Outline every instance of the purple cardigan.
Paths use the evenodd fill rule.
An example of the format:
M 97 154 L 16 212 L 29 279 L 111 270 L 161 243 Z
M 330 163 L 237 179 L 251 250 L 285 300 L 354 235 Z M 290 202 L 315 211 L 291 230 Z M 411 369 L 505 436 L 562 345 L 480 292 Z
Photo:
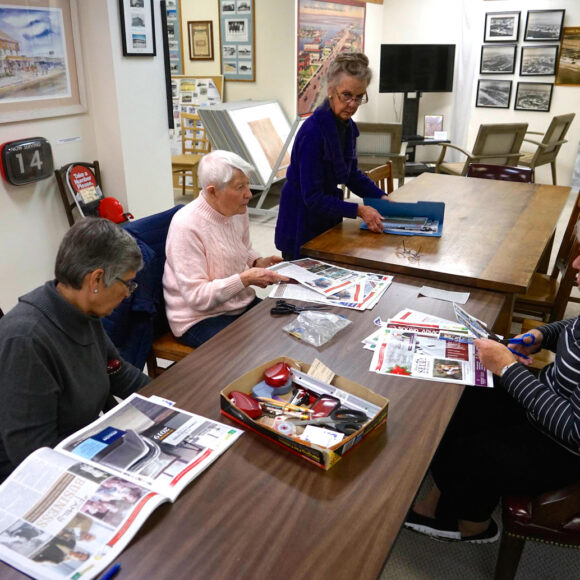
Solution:
M 286 182 L 282 188 L 279 211 L 275 234 L 275 244 L 279 250 L 296 258 L 300 255 L 300 247 L 318 235 L 340 223 L 344 217 L 356 218 L 358 204 L 350 202 L 345 202 L 339 184 L 345 184 L 349 190 L 361 197 L 379 198 L 385 193 L 358 169 L 356 154 L 356 142 L 359 132 L 354 122 L 350 119 L 347 126 L 344 151 L 340 151 L 340 140 L 335 117 L 326 99 L 303 124 L 296 137 L 286 175 Z

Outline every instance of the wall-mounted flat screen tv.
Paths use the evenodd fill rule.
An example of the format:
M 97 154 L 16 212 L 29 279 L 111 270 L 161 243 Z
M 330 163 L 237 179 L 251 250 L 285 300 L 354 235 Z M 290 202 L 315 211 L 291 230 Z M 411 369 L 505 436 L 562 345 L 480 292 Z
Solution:
M 435 44 L 382 44 L 381 50 L 379 89 L 381 93 L 395 92 L 399 93 L 410 92 L 451 92 L 453 88 L 455 45 Z

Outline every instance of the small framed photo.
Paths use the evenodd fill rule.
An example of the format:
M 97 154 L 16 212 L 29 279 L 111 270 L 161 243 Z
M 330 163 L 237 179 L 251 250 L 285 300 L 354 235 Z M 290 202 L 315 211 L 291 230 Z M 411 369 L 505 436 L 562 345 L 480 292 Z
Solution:
M 188 21 L 189 55 L 190 60 L 214 60 L 213 43 L 213 25 L 212 21 Z
M 580 86 L 580 58 L 577 57 L 580 53 L 580 27 L 564 27 L 563 32 L 555 82 L 556 85 L 567 86 Z
M 520 69 L 520 76 L 528 76 L 555 75 L 558 52 L 558 45 L 544 45 L 542 46 L 522 46 L 521 50 Z
M 547 112 L 550 110 L 553 85 L 552 83 L 546 83 L 518 82 L 515 100 L 514 109 L 519 110 L 543 112 Z
M 515 70 L 516 53 L 517 45 L 513 44 L 505 45 L 482 45 L 480 64 L 480 74 L 513 74 Z
M 509 108 L 512 86 L 512 80 L 483 79 L 479 79 L 477 88 L 476 107 L 495 108 Z
M 155 39 L 155 29 L 153 5 L 153 0 L 119 0 L 121 30 L 122 38 L 122 47 L 124 56 L 156 56 Z
M 530 10 L 527 14 L 527 18 L 524 36 L 524 41 L 559 41 L 561 37 L 564 18 L 565 14 L 565 10 Z
M 424 115 L 424 137 L 433 139 L 435 136 L 435 132 L 439 132 L 443 130 L 443 115 Z
M 494 12 L 486 13 L 485 21 L 484 42 L 517 42 L 519 35 L 520 11 L 515 12 Z

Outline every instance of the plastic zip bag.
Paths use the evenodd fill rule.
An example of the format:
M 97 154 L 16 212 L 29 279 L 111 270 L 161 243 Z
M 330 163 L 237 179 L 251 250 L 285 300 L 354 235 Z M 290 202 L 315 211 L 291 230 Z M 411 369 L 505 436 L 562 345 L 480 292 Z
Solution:
M 305 311 L 290 323 L 283 327 L 283 330 L 296 337 L 314 346 L 318 347 L 327 343 L 339 331 L 352 323 L 344 316 L 326 312 L 310 311 Z

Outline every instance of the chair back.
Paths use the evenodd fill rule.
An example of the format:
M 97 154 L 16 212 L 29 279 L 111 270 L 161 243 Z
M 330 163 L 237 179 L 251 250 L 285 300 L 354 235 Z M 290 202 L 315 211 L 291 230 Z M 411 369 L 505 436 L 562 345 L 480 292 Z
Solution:
M 533 169 L 501 165 L 480 164 L 472 163 L 469 164 L 466 176 L 470 177 L 486 179 L 511 181 L 513 182 L 532 183 L 534 175 Z
M 534 167 L 553 162 L 557 156 L 562 145 L 568 141 L 564 139 L 575 116 L 575 112 L 568 114 L 555 116 L 552 120 L 542 140 L 542 146 L 537 148 L 532 158 L 530 166 Z
M 392 170 L 392 163 L 390 162 L 366 172 L 366 175 L 382 190 L 389 194 L 393 192 L 394 188 Z
M 357 156 L 368 156 L 383 157 L 388 154 L 397 154 L 400 152 L 402 139 L 402 123 L 368 123 L 362 122 L 356 124 L 360 134 L 357 139 Z
M 182 154 L 204 155 L 211 150 L 211 145 L 205 129 L 201 122 L 199 115 L 182 112 L 181 117 L 182 143 Z
M 515 123 L 511 124 L 482 124 L 479 129 L 474 146 L 472 151 L 471 162 L 478 162 L 482 159 L 485 164 L 496 165 L 503 165 L 514 166 L 518 164 L 522 142 L 528 127 L 528 123 Z

